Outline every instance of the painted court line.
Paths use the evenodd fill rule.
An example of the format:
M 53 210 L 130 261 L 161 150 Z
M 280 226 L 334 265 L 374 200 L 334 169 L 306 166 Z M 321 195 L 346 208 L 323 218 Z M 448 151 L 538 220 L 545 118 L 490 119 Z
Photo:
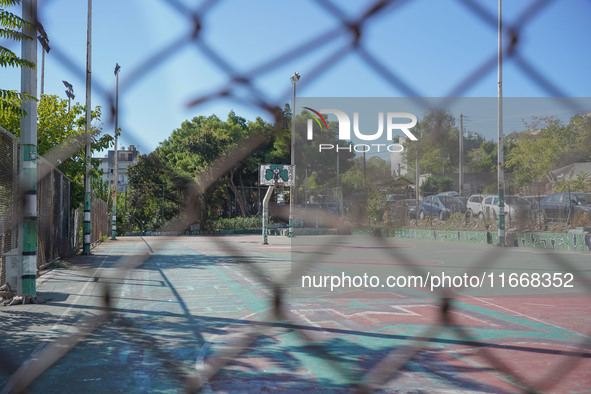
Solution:
M 542 320 L 536 318 L 513 310 L 496 304 L 487 300 L 475 297 L 469 297 L 481 302 L 492 306 L 496 308 L 502 309 L 512 313 L 515 315 L 521 316 L 534 321 L 547 325 L 563 330 L 575 333 L 579 335 L 584 335 L 577 332 Z

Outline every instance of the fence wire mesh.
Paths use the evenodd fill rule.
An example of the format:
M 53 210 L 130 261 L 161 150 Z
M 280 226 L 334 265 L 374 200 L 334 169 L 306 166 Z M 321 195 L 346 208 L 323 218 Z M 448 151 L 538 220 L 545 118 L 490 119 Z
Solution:
M 71 181 L 62 173 L 41 157 L 37 162 L 41 172 L 48 174 L 38 182 L 38 188 L 37 192 L 39 204 L 38 205 L 39 212 L 38 219 L 38 266 L 44 266 L 61 257 L 66 257 L 75 252 L 73 242 L 74 236 L 73 227 L 70 223 L 71 218 L 70 189 L 70 185 Z
M 78 330 L 47 342 L 27 363 L 18 365 L 4 349 L 0 355 L 0 369 L 10 377 L 4 390 L 8 392 L 21 392 L 26 390 L 45 372 L 53 367 L 76 347 L 107 327 L 115 327 L 131 341 L 152 352 L 160 365 L 170 373 L 171 378 L 189 393 L 205 388 L 243 353 L 247 354 L 266 345 L 259 340 L 267 329 L 289 330 L 299 335 L 299 345 L 347 380 L 344 388 L 361 392 L 380 390 L 384 383 L 407 372 L 410 364 L 425 357 L 424 353 L 443 331 L 454 333 L 460 345 L 478 349 L 489 367 L 524 391 L 531 392 L 550 390 L 577 363 L 590 357 L 588 340 L 583 340 L 573 346 L 573 351 L 506 347 L 515 351 L 547 352 L 565 356 L 565 360 L 535 382 L 524 377 L 489 348 L 495 346 L 466 329 L 454 313 L 456 294 L 449 292 L 440 296 L 434 323 L 419 336 L 400 336 L 408 343 L 401 349 L 394 349 L 381 357 L 380 361 L 370 367 L 354 371 L 343 363 L 343 351 L 327 345 L 320 332 L 331 331 L 331 327 L 312 327 L 293 313 L 288 295 L 289 287 L 301 272 L 313 271 L 323 258 L 315 259 L 297 268 L 281 280 L 262 269 L 235 245 L 218 241 L 220 248 L 228 254 L 234 262 L 243 264 L 249 270 L 252 286 L 258 286 L 267 294 L 271 312 L 266 321 L 251 325 L 237 324 L 236 334 L 223 351 L 207 359 L 202 370 L 191 368 L 167 352 L 167 343 L 151 336 L 140 322 L 126 317 L 114 304 L 118 282 L 150 262 L 150 258 L 156 251 L 155 242 L 146 242 L 145 251 L 122 257 L 117 276 L 104 281 L 102 306 L 97 313 L 74 323 Z M 121 93 L 125 94 L 134 85 L 147 81 L 146 75 L 165 60 L 176 57 L 187 45 L 196 46 L 204 58 L 215 64 L 226 77 L 228 82 L 220 89 L 193 99 L 187 104 L 193 107 L 221 97 L 231 97 L 237 101 L 246 100 L 237 92 L 245 88 L 249 95 L 248 103 L 274 115 L 273 109 L 277 103 L 255 87 L 255 80 L 294 59 L 307 56 L 310 45 L 287 48 L 285 52 L 246 71 L 240 71 L 202 38 L 201 21 L 213 5 L 214 1 L 207 1 L 194 9 L 177 0 L 171 0 L 165 4 L 191 22 L 193 29 L 164 48 L 155 48 L 151 53 L 122 84 Z M 403 1 L 377 0 L 356 18 L 348 19 L 335 3 L 319 0 L 314 3 L 341 23 L 340 27 L 313 38 L 312 43 L 330 42 L 346 35 L 350 40 L 344 47 L 333 53 L 328 53 L 307 76 L 308 84 L 318 81 L 329 67 L 340 63 L 346 54 L 353 53 L 389 86 L 410 96 L 419 97 L 415 88 L 381 62 L 368 48 L 362 39 L 371 23 L 380 15 L 398 12 Z M 245 140 L 241 147 L 211 164 L 209 172 L 196 181 L 182 213 L 163 228 L 172 231 L 180 231 L 200 216 L 201 210 L 199 195 L 213 182 L 225 173 L 232 164 L 242 159 L 262 142 L 260 136 L 251 136 Z M 566 96 L 552 79 L 539 71 L 532 60 L 520 52 L 519 45 L 521 31 L 535 20 L 538 13 L 554 1 L 535 1 L 513 25 L 505 28 L 505 35 L 511 39 L 504 50 L 505 55 L 547 93 L 554 96 Z M 9 200 L 2 200 L 2 248 L 11 248 L 13 235 L 6 232 L 6 224 L 12 221 L 16 206 L 11 201 L 15 189 L 5 189 L 14 173 L 10 138 L 0 146 L 3 170 L 0 176 L 3 196 L 6 192 Z M 465 93 L 496 66 L 496 55 L 485 60 L 449 92 L 448 103 Z M 472 0 L 463 0 L 457 2 L 475 19 L 495 30 L 497 18 Z M 391 264 L 408 261 L 403 251 L 394 247 L 384 248 L 384 233 L 373 234 L 373 243 L 384 250 Z M 52 175 L 40 184 L 40 196 L 49 196 L 61 193 L 63 182 Z M 55 43 L 52 52 L 62 65 L 82 76 L 59 43 Z M 55 213 L 64 211 L 60 197 L 47 208 L 48 221 L 65 230 L 64 219 L 56 220 Z M 315 255 L 329 255 L 338 251 L 341 235 L 322 242 Z M 492 268 L 504 253 L 495 250 L 473 265 L 472 272 L 482 273 L 481 260 Z M 556 253 L 547 256 L 559 269 L 577 271 L 566 259 Z M 95 93 L 106 97 L 114 108 L 114 94 L 110 89 L 97 83 Z M 108 217 L 106 205 L 93 203 L 93 218 Z M 52 256 L 52 248 L 59 248 L 60 240 L 48 239 L 44 256 Z M 93 222 L 94 240 L 109 232 Z M 409 269 L 418 275 L 426 275 L 425 268 L 411 264 Z M 334 220 L 334 228 L 341 224 L 339 215 L 327 213 L 328 220 Z M 361 211 L 353 224 L 365 225 Z M 580 283 L 589 291 L 591 283 L 587 280 Z M 344 204 L 338 197 L 332 197 L 333 202 Z M 203 333 L 191 332 L 197 337 Z
M 17 247 L 18 235 L 16 230 L 18 221 L 18 183 L 17 183 L 19 171 L 19 148 L 18 139 L 0 127 L 0 169 L 0 212 L 0 287 L 6 283 L 6 253 Z
M 74 218 L 81 214 L 80 209 L 73 211 L 71 204 L 71 180 L 40 155 L 37 162 L 40 176 L 37 185 L 38 216 L 37 233 L 37 268 L 45 267 L 60 258 L 65 258 L 76 252 L 80 244 L 77 235 L 81 229 L 81 221 Z M 9 252 L 15 253 L 18 246 L 19 210 L 20 199 L 19 195 L 20 185 L 19 171 L 20 163 L 20 144 L 19 139 L 0 127 L 0 144 L 2 163 L 0 204 L 2 212 L 0 254 L 1 267 L 0 286 L 7 284 L 6 269 L 6 262 Z M 91 237 L 92 243 L 97 243 L 101 238 L 109 235 L 110 215 L 108 204 L 101 199 L 93 198 L 93 208 L 96 214 L 93 220 L 93 231 Z M 13 293 L 17 290 L 13 283 L 10 289 L 6 289 L 5 295 Z

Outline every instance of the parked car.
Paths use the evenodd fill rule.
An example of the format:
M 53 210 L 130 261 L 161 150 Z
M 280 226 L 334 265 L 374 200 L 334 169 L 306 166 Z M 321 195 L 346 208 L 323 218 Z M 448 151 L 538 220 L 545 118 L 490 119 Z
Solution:
M 486 195 L 483 201 L 482 205 L 482 209 L 477 216 L 481 219 L 485 218 L 497 218 L 498 206 L 498 196 L 494 195 Z
M 464 203 L 464 205 L 465 207 L 468 199 L 468 197 L 460 195 L 461 194 L 456 191 L 448 191 L 446 192 L 438 193 L 438 195 L 448 196 L 452 196 L 456 197 Z
M 565 192 L 551 194 L 540 200 L 540 205 L 539 209 L 544 216 L 544 220 L 548 222 L 557 221 L 566 221 L 568 224 L 576 212 L 591 212 L 591 193 Z
M 514 195 L 506 195 L 504 202 L 504 214 L 506 218 L 511 221 L 521 221 L 522 223 L 529 222 L 531 215 L 531 203 L 522 197 Z M 482 214 L 479 214 L 479 218 L 487 217 L 490 218 L 497 219 L 499 210 L 498 203 L 498 196 L 489 196 L 491 195 L 485 197 L 484 201 Z
M 466 205 L 466 212 L 471 216 L 478 216 L 482 211 L 483 213 L 483 202 L 485 198 L 485 195 L 481 194 L 474 194 L 468 198 Z
M 419 216 L 422 220 L 427 216 L 437 216 L 441 220 L 447 219 L 451 214 L 456 212 L 465 213 L 465 206 L 463 202 L 455 196 L 439 195 L 432 195 L 424 198 L 419 211 Z
M 529 223 L 531 215 L 531 203 L 526 199 L 522 197 L 513 195 L 508 195 L 510 196 L 505 196 L 505 205 L 504 209 L 508 216 L 510 221 L 517 221 L 522 224 Z
M 542 199 L 546 197 L 546 195 L 539 195 L 537 196 L 523 196 L 523 198 L 530 202 L 532 211 L 535 211 L 539 209 L 539 203 Z
M 402 201 L 404 201 L 404 205 L 406 213 L 409 218 L 415 219 L 417 214 L 417 200 L 415 199 L 406 199 Z

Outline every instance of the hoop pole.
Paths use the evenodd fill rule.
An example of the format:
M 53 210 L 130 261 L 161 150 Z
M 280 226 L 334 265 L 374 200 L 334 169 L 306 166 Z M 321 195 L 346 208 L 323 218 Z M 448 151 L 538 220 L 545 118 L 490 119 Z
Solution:
M 268 245 L 268 236 L 267 232 L 268 228 L 268 205 L 275 187 L 274 185 L 270 185 L 267 190 L 263 202 L 262 227 L 263 243 L 261 244 Z

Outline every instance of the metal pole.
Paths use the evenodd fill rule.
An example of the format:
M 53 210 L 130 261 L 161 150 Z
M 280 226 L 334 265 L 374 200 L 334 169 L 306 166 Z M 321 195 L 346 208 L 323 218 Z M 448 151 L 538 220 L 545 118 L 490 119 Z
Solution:
M 27 300 L 35 302 L 36 298 L 37 250 L 37 116 L 37 104 L 35 100 L 23 97 L 21 107 L 26 114 L 22 115 L 20 120 L 22 152 L 21 165 L 22 192 L 24 197 L 22 211 L 23 217 L 21 242 L 19 239 L 19 248 L 22 254 L 22 269 L 19 285 L 16 292 Z M 35 64 L 37 63 L 37 42 L 36 38 L 37 0 L 23 0 L 22 5 L 22 17 L 27 23 L 23 24 L 23 34 L 31 38 L 22 40 L 21 48 L 21 55 L 23 59 Z M 35 68 L 21 67 L 21 92 L 33 97 L 37 97 L 37 76 Z
M 88 0 L 87 31 L 87 48 L 86 71 L 86 122 L 85 126 L 86 138 L 86 143 L 85 156 L 86 160 L 85 179 L 84 214 L 84 222 L 83 255 L 90 255 L 91 219 L 91 194 L 90 179 L 91 157 L 91 98 L 91 52 L 92 48 L 91 43 L 92 21 L 92 0 Z
M 418 147 L 418 143 L 415 143 L 415 192 L 417 203 L 417 207 L 418 209 L 419 195 L 419 168 Z
M 415 189 L 416 205 L 416 209 L 415 213 L 417 222 L 418 224 L 420 209 L 419 202 L 420 198 L 419 181 L 420 183 L 419 160 L 418 152 L 419 150 L 419 144 L 418 146 L 419 141 L 416 141 L 415 146 Z M 417 130 L 420 136 L 420 131 L 419 124 L 417 124 Z
M 308 167 L 306 164 L 305 171 L 305 199 L 304 204 L 308 204 Z
M 459 142 L 459 194 L 463 196 L 463 134 L 463 114 L 460 114 L 460 119 Z
M 42 63 L 41 72 L 40 91 L 40 96 L 44 95 L 44 77 L 45 59 L 45 50 L 42 50 Z
M 295 193 L 296 190 L 295 185 L 295 136 L 296 112 L 295 108 L 296 104 L 296 84 L 299 80 L 300 76 L 298 72 L 295 72 L 293 76 L 290 79 L 293 85 L 292 115 L 291 130 L 291 151 L 290 153 L 291 157 L 292 179 L 292 184 L 290 187 L 290 198 L 289 221 L 289 236 L 293 237 L 294 234 L 293 229 L 293 218 L 296 198 Z
M 337 189 L 340 185 L 340 159 L 338 146 L 337 145 L 336 152 L 337 159 L 336 162 L 336 187 Z
M 498 241 L 500 246 L 504 246 L 505 230 L 504 205 L 504 164 L 503 149 L 504 145 L 503 128 L 503 109 L 502 102 L 503 98 L 502 91 L 502 0 L 498 0 L 498 121 L 498 201 L 499 212 L 498 217 Z
M 112 219 L 112 240 L 116 240 L 116 232 L 117 228 L 116 224 L 117 214 L 117 206 L 118 172 L 118 133 L 119 135 L 118 126 L 118 79 L 120 66 L 116 63 L 115 71 L 114 71 L 116 78 L 116 87 L 115 110 L 115 130 L 114 134 L 115 138 L 114 143 L 114 175 L 113 196 Z
M 366 185 L 366 153 L 364 150 L 363 155 L 363 186 L 365 189 Z
M 268 243 L 268 206 L 275 187 L 274 185 L 270 185 L 268 188 L 263 200 L 262 223 L 262 231 L 263 239 L 262 244 L 267 245 Z

